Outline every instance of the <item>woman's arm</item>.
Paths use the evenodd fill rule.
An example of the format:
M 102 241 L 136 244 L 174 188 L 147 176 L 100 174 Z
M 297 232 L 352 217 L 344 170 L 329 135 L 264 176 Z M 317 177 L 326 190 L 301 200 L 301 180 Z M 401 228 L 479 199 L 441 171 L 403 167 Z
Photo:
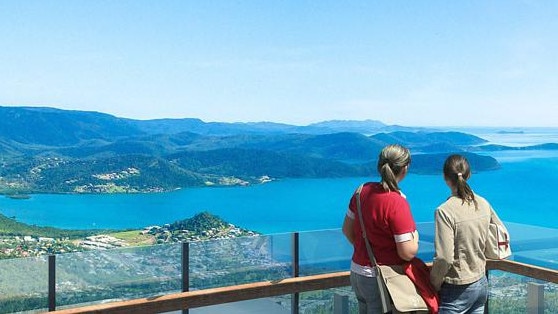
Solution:
M 413 259 L 416 255 L 418 251 L 418 233 L 415 229 L 415 231 L 409 234 L 404 235 L 406 239 L 402 241 L 396 241 L 396 246 L 397 252 L 400 258 L 404 260 L 409 261 Z
M 433 264 L 430 275 L 431 282 L 435 289 L 439 290 L 449 269 L 453 263 L 454 255 L 454 234 L 451 220 L 438 209 L 435 212 L 435 254 Z

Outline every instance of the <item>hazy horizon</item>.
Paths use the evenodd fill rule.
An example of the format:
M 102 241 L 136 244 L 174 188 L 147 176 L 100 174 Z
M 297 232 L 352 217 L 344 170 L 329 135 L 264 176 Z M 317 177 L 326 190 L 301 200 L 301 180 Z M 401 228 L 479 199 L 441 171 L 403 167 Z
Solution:
M 393 124 L 389 124 L 377 119 L 369 118 L 357 120 L 358 119 L 336 119 L 324 120 L 303 124 L 285 123 L 287 122 L 265 120 L 257 121 L 211 121 L 202 119 L 198 117 L 170 117 L 148 118 L 141 118 L 141 119 L 124 116 L 115 115 L 111 113 L 94 110 L 71 109 L 59 108 L 51 106 L 30 106 L 26 105 L 16 106 L 11 106 L 0 104 L 0 107 L 33 108 L 37 108 L 85 112 L 93 112 L 103 114 L 107 114 L 118 118 L 143 121 L 156 120 L 173 120 L 196 119 L 200 120 L 205 123 L 229 123 L 233 124 L 238 123 L 242 124 L 259 123 L 269 123 L 289 125 L 302 127 L 317 124 L 331 122 L 358 122 L 358 123 L 370 121 L 376 123 L 381 123 L 387 126 L 397 126 L 414 128 L 451 129 L 460 130 L 458 129 L 483 130 L 490 132 L 501 130 L 506 131 L 537 130 L 554 130 L 558 129 L 558 126 L 516 126 L 480 125 L 476 126 L 460 125 L 415 125 Z

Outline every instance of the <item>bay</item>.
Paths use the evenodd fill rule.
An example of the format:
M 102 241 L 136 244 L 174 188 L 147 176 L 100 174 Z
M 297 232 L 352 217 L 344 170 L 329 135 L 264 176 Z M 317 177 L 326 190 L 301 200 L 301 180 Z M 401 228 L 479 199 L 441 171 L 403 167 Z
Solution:
M 366 181 L 377 181 L 378 177 L 364 178 L 351 178 L 301 179 L 283 179 L 264 184 L 244 187 L 219 187 L 189 188 L 167 193 L 139 194 L 37 194 L 28 199 L 13 199 L 0 196 L 0 213 L 28 224 L 71 229 L 137 229 L 152 225 L 160 225 L 191 217 L 200 212 L 206 211 L 216 215 L 237 226 L 267 234 L 340 228 L 346 211 L 349 198 L 359 184 Z M 558 151 L 501 151 L 488 154 L 498 159 L 502 167 L 498 170 L 473 174 L 470 183 L 475 192 L 487 198 L 503 220 L 545 227 L 558 228 L 558 206 L 555 200 L 555 190 L 558 186 Z M 448 197 L 449 191 L 444 182 L 440 171 L 440 175 L 422 175 L 410 174 L 400 184 L 410 203 L 416 222 L 432 222 L 434 209 Z M 558 130 L 554 129 L 539 136 L 541 131 L 517 134 L 509 133 L 493 135 L 503 141 L 531 145 L 555 141 Z M 489 138 L 487 131 L 483 130 L 483 135 Z
M 160 225 L 191 217 L 202 211 L 208 211 L 240 227 L 268 234 L 290 232 L 340 228 L 345 213 L 349 198 L 357 186 L 362 182 L 374 180 L 378 178 L 330 178 L 326 179 L 288 179 L 247 187 L 189 188 L 167 193 L 145 194 L 103 194 L 81 195 L 43 194 L 32 195 L 30 199 L 20 199 L 0 198 L 0 212 L 9 217 L 15 216 L 18 221 L 36 225 L 75 229 L 101 228 L 116 229 L 141 228 L 152 225 Z M 473 174 L 470 183 L 475 191 L 489 200 L 504 220 L 508 221 L 557 228 L 558 224 L 558 206 L 555 200 L 555 190 L 558 185 L 558 155 L 548 153 L 542 158 L 536 158 L 537 154 L 530 152 L 500 153 L 501 170 Z M 401 188 L 408 198 L 416 221 L 420 222 L 433 221 L 433 210 L 450 194 L 441 175 L 422 175 L 410 174 L 401 183 Z

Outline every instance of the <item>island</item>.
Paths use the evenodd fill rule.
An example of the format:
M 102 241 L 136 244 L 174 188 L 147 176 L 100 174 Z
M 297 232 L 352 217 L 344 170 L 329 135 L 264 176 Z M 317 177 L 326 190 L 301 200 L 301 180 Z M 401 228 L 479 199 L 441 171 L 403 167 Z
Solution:
M 29 199 L 31 196 L 27 194 L 7 194 L 6 197 L 13 199 Z

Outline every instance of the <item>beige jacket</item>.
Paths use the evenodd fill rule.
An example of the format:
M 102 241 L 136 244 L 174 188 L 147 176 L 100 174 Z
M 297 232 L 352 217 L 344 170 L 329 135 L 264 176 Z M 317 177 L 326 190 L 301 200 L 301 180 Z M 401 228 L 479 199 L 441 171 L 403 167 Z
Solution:
M 460 285 L 472 283 L 485 276 L 486 258 L 484 253 L 487 240 L 489 225 L 492 213 L 491 206 L 485 199 L 475 194 L 478 205 L 478 209 L 472 204 L 463 203 L 460 198 L 453 196 L 439 206 L 435 213 L 435 255 L 431 272 L 431 282 L 438 291 L 443 283 Z M 499 221 L 498 217 L 494 218 Z

